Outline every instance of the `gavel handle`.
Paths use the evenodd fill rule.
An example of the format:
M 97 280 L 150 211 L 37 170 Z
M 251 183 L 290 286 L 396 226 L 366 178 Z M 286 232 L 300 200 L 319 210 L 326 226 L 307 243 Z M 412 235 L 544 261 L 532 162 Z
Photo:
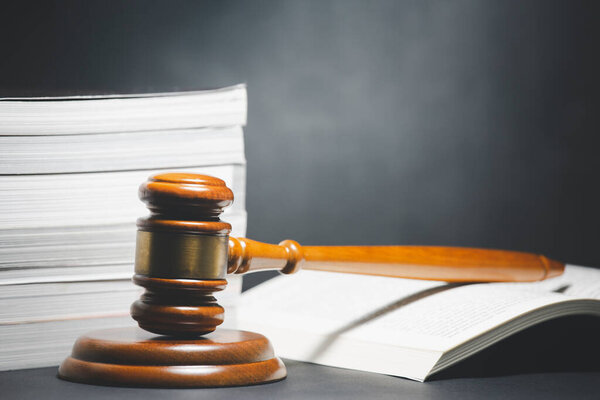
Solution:
M 349 273 L 415 279 L 436 280 L 451 282 L 517 282 L 538 281 L 557 276 L 564 272 L 564 264 L 541 255 L 522 252 L 452 247 L 420 246 L 301 246 L 295 241 L 285 240 L 277 245 L 263 243 L 244 238 L 229 238 L 228 273 L 242 274 L 248 272 L 262 270 L 278 270 L 286 275 L 302 269 Z

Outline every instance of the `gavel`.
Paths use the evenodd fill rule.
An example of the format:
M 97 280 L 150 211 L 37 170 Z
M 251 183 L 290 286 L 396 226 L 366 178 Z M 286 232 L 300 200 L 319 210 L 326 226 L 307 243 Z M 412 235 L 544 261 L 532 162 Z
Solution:
M 152 176 L 140 186 L 139 195 L 151 212 L 149 216 L 138 220 L 134 283 L 147 289 L 142 297 L 132 305 L 131 314 L 142 329 L 162 335 L 188 336 L 201 335 L 211 332 L 223 322 L 224 311 L 212 294 L 225 288 L 227 274 L 240 274 L 262 270 L 277 270 L 284 274 L 291 274 L 303 269 L 454 282 L 502 282 L 535 281 L 561 275 L 565 265 L 540 255 L 520 252 L 466 248 L 423 246 L 303 246 L 292 240 L 285 240 L 277 245 L 261 243 L 249 239 L 228 237 L 232 226 L 219 218 L 224 208 L 233 203 L 233 193 L 221 179 L 204 175 L 177 173 L 165 173 Z
M 145 292 L 131 307 L 131 314 L 140 327 L 98 330 L 83 335 L 75 342 L 71 355 L 64 360 L 58 371 L 59 378 L 82 383 L 123 386 L 164 387 L 212 387 L 250 385 L 273 382 L 286 378 L 286 367 L 276 355 L 269 340 L 259 333 L 215 328 L 224 321 L 224 311 L 212 294 L 226 288 L 226 275 L 269 269 L 288 274 L 307 269 L 455 282 L 508 282 L 541 280 L 562 274 L 565 265 L 539 255 L 507 251 L 443 247 L 387 246 L 328 247 L 322 246 L 302 246 L 292 240 L 285 240 L 277 245 L 265 244 L 242 238 L 230 238 L 231 225 L 219 219 L 223 209 L 233 202 L 233 193 L 222 180 L 210 176 L 176 173 L 167 173 L 152 176 L 140 186 L 139 195 L 150 210 L 150 215 L 138 220 L 134 283 L 145 288 Z

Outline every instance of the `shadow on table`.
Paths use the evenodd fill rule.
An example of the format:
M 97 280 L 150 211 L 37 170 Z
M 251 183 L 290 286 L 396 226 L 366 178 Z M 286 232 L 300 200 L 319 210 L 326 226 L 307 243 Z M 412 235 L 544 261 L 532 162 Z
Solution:
M 593 316 L 568 316 L 545 322 L 514 335 L 466 359 L 455 365 L 432 376 L 429 381 L 458 378 L 506 376 L 527 373 L 600 371 L 600 318 Z

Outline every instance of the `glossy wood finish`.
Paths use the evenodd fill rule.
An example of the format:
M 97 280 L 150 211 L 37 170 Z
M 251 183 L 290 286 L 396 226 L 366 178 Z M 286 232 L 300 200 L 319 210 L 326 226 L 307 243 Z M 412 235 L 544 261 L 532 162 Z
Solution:
M 286 240 L 277 245 L 266 244 L 243 238 L 229 238 L 228 273 L 242 273 L 261 270 L 278 270 L 285 274 L 292 273 L 302 269 L 384 276 L 415 279 L 438 280 L 453 282 L 504 282 L 537 281 L 560 275 L 564 270 L 564 264 L 536 254 L 510 251 L 467 248 L 423 246 L 300 246 L 297 242 Z
M 183 173 L 164 173 L 151 176 L 148 180 L 140 185 L 138 194 L 140 199 L 144 202 L 151 213 L 149 216 L 138 219 L 137 224 L 139 230 L 151 231 L 155 230 L 170 231 L 182 233 L 221 235 L 229 235 L 232 225 L 219 219 L 223 209 L 233 203 L 233 193 L 225 184 L 223 180 L 211 176 Z
M 456 282 L 499 282 L 536 281 L 559 275 L 564 269 L 564 264 L 539 255 L 519 252 L 465 248 L 413 246 L 338 246 L 334 247 L 316 246 L 302 247 L 296 241 L 286 240 L 277 245 L 266 244 L 243 238 L 229 238 L 227 272 L 239 274 L 260 270 L 274 269 L 286 274 L 295 272 L 301 268 L 317 270 Z M 187 239 L 185 233 L 213 235 L 229 231 L 218 218 L 222 208 L 232 203 L 233 197 L 222 180 L 200 175 L 171 173 L 154 176 L 140 187 L 140 197 L 148 206 L 153 215 L 138 222 L 139 229 L 146 231 L 170 230 L 180 236 L 169 236 L 174 243 L 163 249 L 162 243 L 157 242 L 148 246 L 156 249 L 155 253 L 166 261 L 183 253 L 180 243 Z M 198 263 L 199 256 L 190 256 L 197 262 L 196 268 L 188 275 L 200 279 L 217 277 L 220 266 L 213 266 L 216 256 Z M 158 268 L 154 268 L 154 277 L 168 277 L 168 267 L 176 264 L 160 261 Z M 184 259 L 176 265 L 187 265 L 188 261 Z M 155 261 L 147 257 L 144 261 Z M 160 271 L 163 264 L 166 271 Z M 206 268 L 205 272 L 197 270 Z
M 219 305 L 212 294 L 224 289 L 226 285 L 226 280 L 198 280 L 153 278 L 139 275 L 135 275 L 133 279 L 134 283 L 145 288 L 145 292 L 140 299 L 133 303 L 131 307 L 131 315 L 138 323 L 141 328 L 147 331 L 163 335 L 177 335 L 181 337 L 189 336 L 193 337 L 212 332 L 224 319 L 224 309 Z
M 59 377 L 70 381 L 101 385 L 151 387 L 212 387 L 250 385 L 277 381 L 285 378 L 286 374 L 285 366 L 274 354 L 271 344 L 264 336 L 255 333 L 222 329 L 203 337 L 192 340 L 153 335 L 138 328 L 124 328 L 103 330 L 91 332 L 79 338 L 75 344 L 71 355 L 59 367 Z
M 178 216 L 185 220 L 194 220 L 193 216 L 199 216 L 198 221 L 207 218 L 217 218 L 222 212 L 224 207 L 231 205 L 233 201 L 233 193 L 221 179 L 205 175 L 181 173 L 164 173 L 151 176 L 147 182 L 142 183 L 139 189 L 139 197 L 147 206 L 153 214 L 164 216 Z
M 485 281 L 530 281 L 548 278 L 562 273 L 565 265 L 538 255 L 505 251 L 460 248 L 403 246 L 303 247 L 291 239 L 272 245 L 241 238 L 227 238 L 232 226 L 218 218 L 224 208 L 233 202 L 233 195 L 224 182 L 216 178 L 191 174 L 161 174 L 152 177 L 140 187 L 140 197 L 147 205 L 152 214 L 138 220 L 138 236 L 134 282 L 147 290 L 132 306 L 131 313 L 142 329 L 165 336 L 154 336 L 139 330 L 97 331 L 82 337 L 75 344 L 72 355 L 64 361 L 58 373 L 63 379 L 92 384 L 156 387 L 201 387 L 246 385 L 270 382 L 285 378 L 285 367 L 274 355 L 268 340 L 260 335 L 247 332 L 215 330 L 223 321 L 224 309 L 216 303 L 213 293 L 225 287 L 224 273 L 243 273 L 266 269 L 275 269 L 287 274 L 306 269 L 458 282 Z
M 153 387 L 213 387 L 261 384 L 284 379 L 287 372 L 282 362 L 275 357 L 271 344 L 264 336 L 246 331 L 214 330 L 224 320 L 224 311 L 212 294 L 224 289 L 228 239 L 231 226 L 218 218 L 223 208 L 233 203 L 233 194 L 221 179 L 206 176 L 189 174 L 160 174 L 152 177 L 140 187 L 139 194 L 152 214 L 138 220 L 138 240 L 136 248 L 136 274 L 133 279 L 136 284 L 145 288 L 145 294 L 131 306 L 131 315 L 146 332 L 138 328 L 97 331 L 83 336 L 75 343 L 72 354 L 60 365 L 59 376 L 64 379 L 88 384 Z M 198 273 L 202 274 L 209 268 L 212 279 L 189 279 Z
M 232 193 L 220 179 L 201 175 L 168 173 L 154 176 L 140 186 L 140 198 L 148 205 L 151 215 L 138 221 L 139 232 L 137 249 L 135 282 L 146 288 L 146 293 L 132 307 L 132 315 L 142 328 L 155 333 L 182 336 L 201 335 L 213 331 L 223 320 L 224 311 L 211 294 L 225 287 L 224 274 L 241 274 L 254 271 L 272 269 L 288 274 L 305 269 L 417 279 L 440 280 L 451 282 L 508 282 L 541 280 L 561 274 L 565 265 L 538 255 L 518 252 L 464 248 L 404 246 L 301 246 L 293 240 L 286 240 L 277 245 L 266 244 L 243 238 L 226 238 L 231 226 L 219 219 L 222 209 L 233 202 Z
M 141 328 L 157 334 L 184 337 L 199 336 L 213 331 L 224 319 L 224 311 L 213 296 L 214 292 L 223 290 L 227 283 L 223 278 L 227 254 L 227 236 L 231 229 L 231 225 L 219 219 L 220 212 L 233 202 L 233 194 L 221 179 L 209 176 L 193 174 L 166 173 L 152 176 L 139 187 L 139 197 L 147 206 L 151 214 L 138 220 L 138 242 L 136 248 L 136 274 L 133 279 L 135 283 L 147 289 L 141 298 L 132 305 L 131 314 Z M 199 257 L 197 249 L 206 249 L 200 246 L 193 251 L 184 247 L 195 238 L 200 239 L 217 237 L 224 239 L 214 243 L 218 248 L 211 247 L 211 251 Z M 190 279 L 191 272 L 185 267 L 199 262 L 212 265 L 210 279 Z M 223 273 L 214 272 L 216 262 Z M 168 244 L 159 238 L 164 236 L 169 238 Z M 153 237 L 154 241 L 144 241 L 148 237 Z
M 289 240 L 284 241 L 277 245 L 268 244 L 251 240 L 246 238 L 236 238 L 230 237 L 229 242 L 227 274 L 243 274 L 249 272 L 261 270 L 277 270 L 287 274 L 295 272 L 299 269 L 304 260 L 301 247 L 297 242 Z

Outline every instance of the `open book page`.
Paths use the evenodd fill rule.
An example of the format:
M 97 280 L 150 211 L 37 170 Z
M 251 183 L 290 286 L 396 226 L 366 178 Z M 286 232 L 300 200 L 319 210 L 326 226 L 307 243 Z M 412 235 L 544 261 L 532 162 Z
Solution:
M 580 298 L 600 299 L 600 269 L 591 268 L 571 265 L 568 265 L 563 274 L 555 278 L 539 282 L 525 283 L 515 283 L 507 284 L 514 288 L 522 287 L 528 290 L 538 290 L 540 291 L 561 293 L 568 296 L 572 296 Z
M 427 362 L 434 362 L 445 352 L 522 314 L 573 298 L 561 293 L 569 282 L 576 280 L 582 286 L 591 279 L 579 276 L 589 269 L 574 267 L 573 273 L 568 269 L 567 281 L 562 277 L 556 278 L 557 282 L 550 281 L 527 284 L 485 284 L 455 285 L 438 282 L 309 271 L 302 271 L 294 276 L 281 276 L 244 294 L 240 313 L 243 328 L 258 330 L 271 338 L 281 356 L 352 368 L 350 359 L 343 363 L 338 362 L 340 354 L 347 354 L 348 360 L 353 357 L 344 346 L 350 343 L 353 350 L 360 344 L 364 344 L 369 352 L 379 345 L 386 361 L 381 361 L 374 371 L 423 379 L 425 370 L 434 366 L 421 363 L 421 372 L 406 371 L 401 360 L 390 361 L 392 349 L 399 347 L 421 352 L 415 356 L 422 357 L 425 351 L 435 358 Z M 420 363 L 413 359 L 412 364 L 417 367 Z M 364 361 L 355 368 L 363 369 Z M 281 336 L 292 335 L 294 340 Z M 593 276 L 599 271 L 589 270 Z

